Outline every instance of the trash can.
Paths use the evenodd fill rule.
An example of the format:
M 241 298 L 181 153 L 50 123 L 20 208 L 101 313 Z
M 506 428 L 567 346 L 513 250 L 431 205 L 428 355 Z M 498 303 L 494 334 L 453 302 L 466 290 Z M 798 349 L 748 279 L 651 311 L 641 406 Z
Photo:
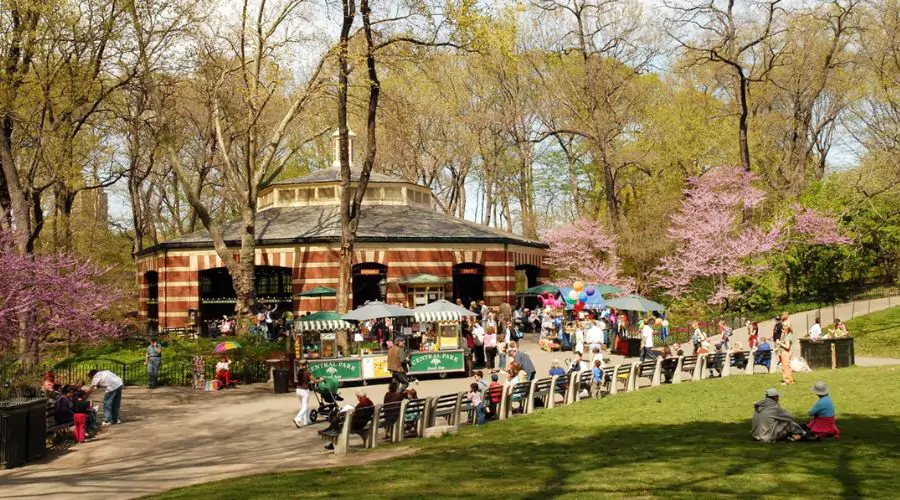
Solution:
M 27 426 L 29 405 L 16 401 L 0 401 L 0 467 L 8 469 L 24 465 L 27 458 L 28 431 Z
M 274 391 L 276 394 L 289 393 L 289 383 L 288 385 L 290 371 L 286 369 L 273 369 L 273 379 Z
M 47 410 L 48 400 L 44 398 L 35 398 L 19 400 L 27 407 L 27 426 L 28 432 L 26 461 L 31 462 L 38 460 L 44 456 L 46 452 Z

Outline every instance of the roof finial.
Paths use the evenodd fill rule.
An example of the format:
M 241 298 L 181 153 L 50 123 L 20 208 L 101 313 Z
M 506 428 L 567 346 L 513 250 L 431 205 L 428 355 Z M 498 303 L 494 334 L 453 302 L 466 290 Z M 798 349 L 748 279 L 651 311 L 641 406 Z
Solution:
M 340 168 L 340 132 L 338 128 L 332 135 L 333 147 L 333 157 L 332 168 Z M 352 169 L 353 166 L 353 150 L 354 139 L 356 135 L 351 129 L 348 129 L 348 148 L 349 164 Z

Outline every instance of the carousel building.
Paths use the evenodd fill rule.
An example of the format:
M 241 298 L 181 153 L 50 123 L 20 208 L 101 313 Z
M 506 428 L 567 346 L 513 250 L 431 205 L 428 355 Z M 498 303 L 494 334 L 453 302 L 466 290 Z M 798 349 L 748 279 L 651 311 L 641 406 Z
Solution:
M 415 307 L 440 299 L 461 300 L 466 304 L 483 299 L 490 305 L 514 302 L 517 289 L 533 286 L 548 276 L 543 259 L 547 244 L 444 214 L 435 207 L 431 189 L 398 178 L 372 173 L 364 198 L 352 263 L 351 308 L 375 299 Z M 275 183 L 260 193 L 256 226 L 256 284 L 259 303 L 278 304 L 278 310 L 292 309 L 297 315 L 312 311 L 337 309 L 335 297 L 299 297 L 300 293 L 318 287 L 338 288 L 340 227 L 340 168 L 333 168 Z M 139 313 L 152 330 L 200 326 L 234 311 L 235 296 L 229 275 L 215 251 L 207 230 L 198 231 L 150 248 L 138 255 Z M 222 224 L 222 233 L 228 245 L 238 251 L 240 243 L 240 222 Z M 360 172 L 353 170 L 352 179 L 357 180 Z

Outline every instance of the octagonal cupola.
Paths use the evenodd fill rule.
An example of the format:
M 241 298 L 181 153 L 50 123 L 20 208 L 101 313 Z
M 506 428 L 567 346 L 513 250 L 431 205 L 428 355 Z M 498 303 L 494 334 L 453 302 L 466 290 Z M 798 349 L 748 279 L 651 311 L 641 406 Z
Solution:
M 258 200 L 259 211 L 274 208 L 320 205 L 339 205 L 341 197 L 341 172 L 339 162 L 339 135 L 336 131 L 332 136 L 333 148 L 333 157 L 332 168 L 315 171 L 305 176 L 277 181 L 261 191 Z M 433 208 L 431 190 L 398 177 L 372 172 L 367 186 L 363 205 L 410 205 Z M 351 130 L 350 134 L 351 181 L 350 188 L 352 197 L 355 192 L 361 172 L 353 167 L 353 139 L 355 135 Z

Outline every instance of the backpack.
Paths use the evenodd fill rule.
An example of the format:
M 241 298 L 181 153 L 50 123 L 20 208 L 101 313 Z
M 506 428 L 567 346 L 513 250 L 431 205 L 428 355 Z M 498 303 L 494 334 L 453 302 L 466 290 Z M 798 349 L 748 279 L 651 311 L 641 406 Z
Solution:
M 524 334 L 517 328 L 514 331 L 514 335 L 516 339 L 516 340 L 520 340 L 524 338 Z

